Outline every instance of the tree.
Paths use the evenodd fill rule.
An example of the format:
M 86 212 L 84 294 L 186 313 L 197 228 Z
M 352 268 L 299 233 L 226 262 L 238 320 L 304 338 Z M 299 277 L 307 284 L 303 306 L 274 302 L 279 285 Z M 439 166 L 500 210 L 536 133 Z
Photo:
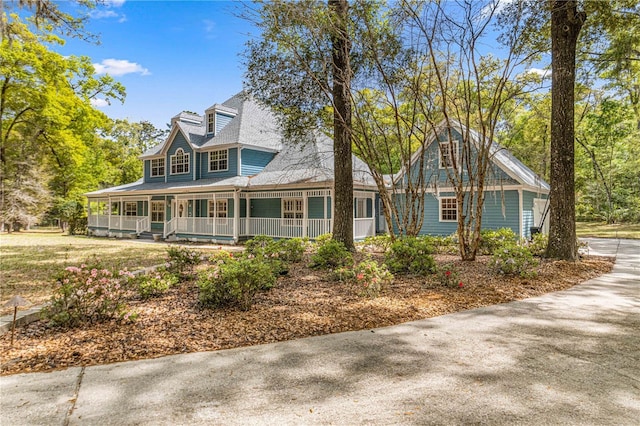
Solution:
M 577 255 L 575 219 L 574 126 L 575 95 L 576 49 L 579 33 L 586 19 L 586 13 L 578 10 L 576 0 L 550 0 L 552 57 L 551 61 L 552 71 L 551 133 L 550 204 L 550 218 L 549 241 L 546 253 L 548 257 L 575 261 Z

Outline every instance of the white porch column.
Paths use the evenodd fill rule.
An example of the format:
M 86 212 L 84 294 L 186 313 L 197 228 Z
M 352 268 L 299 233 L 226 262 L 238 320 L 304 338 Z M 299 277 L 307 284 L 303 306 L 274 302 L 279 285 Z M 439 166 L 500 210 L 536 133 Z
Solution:
M 106 209 L 108 213 L 108 230 L 110 229 L 111 229 L 111 221 L 112 205 L 111 198 L 110 195 L 107 199 L 107 204 Z M 107 235 L 108 233 L 108 231 L 107 230 Z
M 302 237 L 306 237 L 308 234 L 308 229 L 307 231 L 308 225 L 308 190 L 307 192 L 306 190 L 302 192 L 303 198 L 303 210 L 302 231 Z
M 234 217 L 233 232 L 233 236 L 234 242 L 238 242 L 239 238 L 239 233 L 240 211 L 240 190 L 234 190 Z

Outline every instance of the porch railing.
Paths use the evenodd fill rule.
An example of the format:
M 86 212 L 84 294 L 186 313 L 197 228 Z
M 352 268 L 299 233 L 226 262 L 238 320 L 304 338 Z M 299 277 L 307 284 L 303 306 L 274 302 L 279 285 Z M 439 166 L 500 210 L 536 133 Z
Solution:
M 151 227 L 150 226 L 150 218 L 145 216 L 137 220 L 136 225 L 136 234 L 140 234 L 144 232 L 150 231 Z
M 232 236 L 234 219 L 232 218 L 214 218 L 189 217 L 185 218 L 177 218 L 176 232 L 180 233 L 200 235 L 223 236 Z
M 88 222 L 89 226 L 98 227 L 102 227 L 107 228 L 109 225 L 109 216 L 107 215 L 92 215 L 88 216 Z
M 165 238 L 169 235 L 175 232 L 176 232 L 177 224 L 177 218 L 174 218 L 164 223 L 166 224 L 164 224 L 163 238 Z
M 375 218 L 358 218 L 354 220 L 354 238 L 357 239 L 364 238 L 368 236 L 372 236 L 375 235 Z
M 331 219 L 307 219 L 306 221 L 302 219 L 260 218 L 241 218 L 240 227 L 240 235 L 247 236 L 265 235 L 277 238 L 290 238 L 308 236 L 306 237 L 313 238 L 331 231 Z M 306 224 L 306 233 L 305 230 L 305 222 Z

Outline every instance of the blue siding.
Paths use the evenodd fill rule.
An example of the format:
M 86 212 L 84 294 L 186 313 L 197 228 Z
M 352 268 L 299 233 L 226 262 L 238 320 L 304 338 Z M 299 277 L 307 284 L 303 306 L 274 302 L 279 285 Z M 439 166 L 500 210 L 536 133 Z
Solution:
M 234 117 L 230 116 L 220 113 L 216 113 L 215 122 L 215 127 L 216 125 L 215 131 L 217 135 Z
M 272 160 L 275 155 L 275 153 L 254 150 L 252 149 L 242 149 L 241 154 L 241 176 L 249 176 L 254 175 L 262 171 L 267 164 Z
M 224 178 L 233 177 L 238 175 L 237 164 L 237 148 L 232 148 L 228 150 L 228 170 L 222 171 L 209 172 L 209 156 L 208 152 L 201 153 L 200 162 L 200 167 L 199 174 L 200 178 L 204 179 L 219 178 Z
M 487 229 L 511 228 L 519 236 L 520 215 L 519 206 L 519 195 L 517 190 L 510 190 L 508 191 L 494 191 L 486 193 L 483 209 L 482 228 Z
M 191 148 L 181 132 L 178 132 L 169 147 L 165 161 L 167 162 L 169 173 L 167 177 L 167 182 L 176 182 L 193 181 L 193 169 L 195 162 L 194 154 Z M 170 172 L 171 168 L 171 157 L 179 148 L 183 148 L 184 152 L 189 154 L 189 173 L 172 175 Z

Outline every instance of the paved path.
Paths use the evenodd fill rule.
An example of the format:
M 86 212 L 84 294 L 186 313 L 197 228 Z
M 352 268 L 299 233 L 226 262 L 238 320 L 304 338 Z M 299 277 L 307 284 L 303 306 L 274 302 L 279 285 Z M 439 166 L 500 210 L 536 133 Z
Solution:
M 565 291 L 525 300 L 374 330 L 351 332 L 239 349 L 163 357 L 158 359 L 72 369 L 50 373 L 23 374 L 0 378 L 1 400 L 0 423 L 8 425 L 33 424 L 59 425 L 70 424 L 274 424 L 507 424 L 639 425 L 640 413 L 640 240 L 592 240 L 591 253 L 617 255 L 617 263 L 612 273 Z

